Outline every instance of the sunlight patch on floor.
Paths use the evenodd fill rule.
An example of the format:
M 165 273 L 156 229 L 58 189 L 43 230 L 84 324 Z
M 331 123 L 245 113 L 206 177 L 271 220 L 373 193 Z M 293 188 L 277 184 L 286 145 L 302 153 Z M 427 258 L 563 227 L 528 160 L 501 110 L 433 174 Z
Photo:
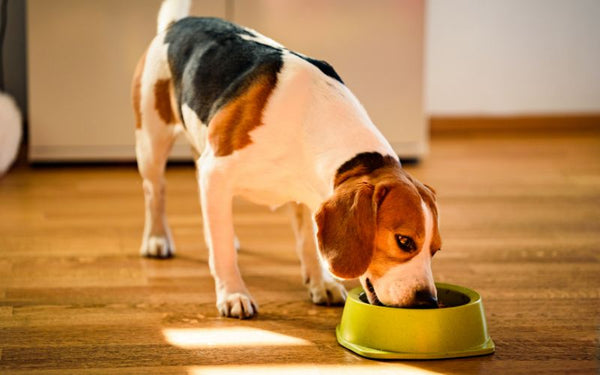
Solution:
M 221 328 L 196 328 L 174 329 L 163 329 L 163 334 L 168 342 L 175 346 L 188 349 L 214 347 L 241 346 L 287 346 L 312 345 L 313 343 L 307 340 L 261 329 L 246 327 L 225 327 Z
M 400 363 L 394 363 L 392 364 L 354 365 L 306 365 L 302 364 L 296 365 L 259 365 L 237 366 L 217 366 L 193 367 L 188 369 L 188 375 L 228 375 L 232 374 L 241 375 L 279 375 L 283 374 L 290 375 L 326 375 L 330 374 L 351 375 L 409 375 L 429 375 L 440 374 L 437 372 L 427 370 L 411 365 Z

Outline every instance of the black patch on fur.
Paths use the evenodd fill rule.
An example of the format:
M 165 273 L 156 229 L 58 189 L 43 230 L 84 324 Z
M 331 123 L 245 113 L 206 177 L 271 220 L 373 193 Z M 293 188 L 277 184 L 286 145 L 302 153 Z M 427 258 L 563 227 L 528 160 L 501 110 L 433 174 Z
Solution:
M 208 125 L 211 119 L 221 107 L 244 92 L 258 75 L 263 74 L 277 75 L 283 66 L 282 54 L 285 49 L 267 45 L 240 37 L 257 35 L 237 25 L 217 18 L 187 17 L 170 25 L 163 42 L 168 43 L 168 60 L 173 79 L 175 93 L 182 121 L 181 105 L 186 104 L 194 111 L 203 124 Z M 314 59 L 290 51 L 290 52 L 317 67 L 321 72 L 343 84 L 342 80 L 330 64 L 324 61 Z
M 211 119 L 223 105 L 237 97 L 246 90 L 258 75 L 263 74 L 277 75 L 283 65 L 281 49 L 244 39 L 240 35 L 255 36 L 251 32 L 236 25 L 217 18 L 206 18 L 188 17 L 178 21 L 169 28 L 164 41 L 168 44 L 168 60 L 173 78 L 176 97 L 180 105 L 187 104 L 204 124 L 208 125 Z
M 384 156 L 377 152 L 364 152 L 356 155 L 351 159 L 347 161 L 338 168 L 337 173 L 338 176 L 353 169 L 357 167 L 362 166 L 365 174 L 369 174 L 378 169 L 382 167 L 387 166 L 391 164 L 398 164 L 398 161 L 391 156 L 388 155 Z
M 341 78 L 330 64 L 325 61 L 321 60 L 313 59 L 309 57 L 298 54 L 299 53 L 291 52 L 295 55 L 301 58 L 315 66 L 322 72 L 326 75 L 338 81 L 343 84 L 344 83 Z

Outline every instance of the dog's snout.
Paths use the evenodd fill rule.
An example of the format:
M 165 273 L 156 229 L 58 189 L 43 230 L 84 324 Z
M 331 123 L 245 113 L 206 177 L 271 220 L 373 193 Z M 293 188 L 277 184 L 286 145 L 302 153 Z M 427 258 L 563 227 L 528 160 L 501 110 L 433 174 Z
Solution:
M 415 291 L 414 304 L 410 307 L 419 308 L 438 308 L 438 300 L 429 290 L 425 289 Z

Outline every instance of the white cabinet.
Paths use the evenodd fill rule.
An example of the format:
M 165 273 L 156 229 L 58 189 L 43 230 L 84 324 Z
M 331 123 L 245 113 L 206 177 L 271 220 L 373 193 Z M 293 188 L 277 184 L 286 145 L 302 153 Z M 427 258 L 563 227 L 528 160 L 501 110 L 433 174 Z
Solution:
M 134 126 L 130 95 L 131 76 L 138 59 L 154 35 L 159 0 L 28 0 L 27 13 L 29 119 L 30 133 L 29 155 L 31 161 L 134 160 Z M 195 0 L 191 14 L 222 17 L 228 15 L 234 21 L 253 28 L 295 50 L 330 62 L 366 107 L 371 116 L 401 156 L 418 157 L 425 151 L 427 140 L 422 100 L 423 34 L 424 4 L 417 0 L 405 1 L 383 0 L 372 2 L 357 0 L 299 0 L 295 1 L 255 0 Z M 174 158 L 186 158 L 190 155 L 188 147 L 182 139 L 174 148 Z
M 156 19 L 161 0 L 28 0 L 27 7 L 29 125 L 29 159 L 36 162 L 51 161 L 91 161 L 135 160 L 134 141 L 134 121 L 131 103 L 130 86 L 133 72 L 138 60 L 156 33 Z M 225 0 L 194 0 L 193 13 L 225 17 Z M 191 158 L 189 147 L 182 138 L 174 147 L 173 153 L 174 159 Z

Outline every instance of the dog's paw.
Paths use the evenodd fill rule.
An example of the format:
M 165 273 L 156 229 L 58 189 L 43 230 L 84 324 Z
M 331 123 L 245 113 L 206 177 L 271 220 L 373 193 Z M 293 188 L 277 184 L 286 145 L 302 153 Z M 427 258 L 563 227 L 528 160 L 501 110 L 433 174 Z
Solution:
M 217 308 L 221 316 L 243 319 L 248 319 L 254 317 L 258 312 L 257 305 L 253 300 L 251 296 L 245 293 L 233 293 L 222 296 L 217 303 Z
M 174 246 L 172 242 L 169 237 L 165 236 L 160 236 L 152 235 L 143 241 L 140 252 L 142 256 L 148 257 L 159 258 L 169 258 L 174 256 L 175 250 Z
M 309 286 L 309 292 L 313 303 L 319 305 L 335 306 L 336 305 L 343 305 L 346 299 L 347 293 L 343 285 L 333 280 L 326 280 Z

